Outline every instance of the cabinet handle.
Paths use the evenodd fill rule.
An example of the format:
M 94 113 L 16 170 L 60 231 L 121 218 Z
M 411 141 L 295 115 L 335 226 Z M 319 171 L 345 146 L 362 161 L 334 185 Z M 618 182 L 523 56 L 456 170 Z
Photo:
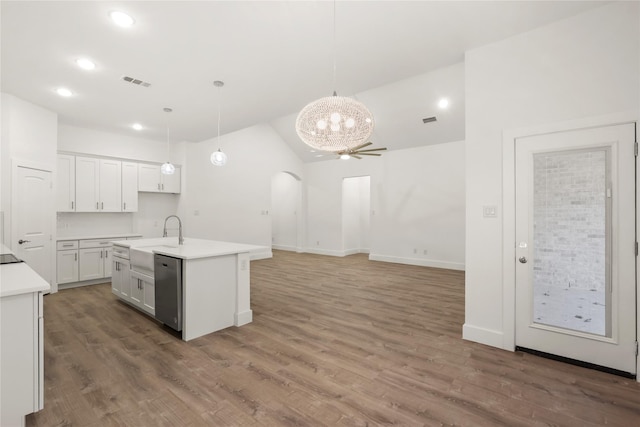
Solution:
M 74 255 L 74 260 L 77 261 L 78 259 L 78 255 L 76 252 Z
M 162 184 L 158 183 L 158 190 L 161 190 L 161 185 Z
M 164 190 L 164 184 L 162 184 L 162 190 Z
M 96 202 L 96 210 L 99 210 L 99 202 Z
M 102 260 L 103 256 L 103 251 L 101 251 L 100 253 L 100 257 Z
M 73 211 L 74 207 L 74 201 L 71 201 L 71 208 Z
M 123 205 L 124 205 L 123 210 L 126 210 L 126 202 L 124 202 Z
M 102 202 L 101 205 L 101 209 L 104 210 L 104 202 Z
M 63 244 L 63 247 L 72 247 L 75 245 L 71 243 L 68 244 Z

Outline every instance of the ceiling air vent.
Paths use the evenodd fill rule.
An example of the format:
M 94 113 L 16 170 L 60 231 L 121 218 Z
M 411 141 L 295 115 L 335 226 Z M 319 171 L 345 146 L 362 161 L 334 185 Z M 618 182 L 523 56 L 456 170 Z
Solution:
M 434 115 L 433 117 L 423 118 L 422 120 L 424 124 L 437 121 L 437 119 Z
M 122 79 L 126 82 L 136 85 L 142 86 L 145 87 L 149 87 L 151 84 L 147 82 L 142 81 L 142 80 L 127 76 L 123 76 Z

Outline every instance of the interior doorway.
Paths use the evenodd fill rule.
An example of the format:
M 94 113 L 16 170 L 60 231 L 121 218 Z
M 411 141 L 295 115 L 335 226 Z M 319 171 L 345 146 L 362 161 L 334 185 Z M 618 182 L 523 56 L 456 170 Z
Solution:
M 346 255 L 357 253 L 369 253 L 370 249 L 370 176 L 361 176 L 359 177 L 351 177 L 343 179 L 342 188 L 342 223 L 343 253 Z
M 275 249 L 302 252 L 302 243 L 303 239 L 302 232 L 302 182 L 299 176 L 290 172 L 284 171 L 276 174 L 272 177 L 271 186 L 271 224 L 272 248 Z

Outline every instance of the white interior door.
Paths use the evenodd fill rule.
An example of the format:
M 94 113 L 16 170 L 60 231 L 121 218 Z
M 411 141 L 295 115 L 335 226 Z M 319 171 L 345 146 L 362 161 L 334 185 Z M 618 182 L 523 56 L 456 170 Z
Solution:
M 626 124 L 521 138 L 516 141 L 516 313 L 516 346 L 564 357 L 632 374 L 636 373 L 635 232 L 635 187 L 634 124 Z
M 13 187 L 14 196 L 13 219 L 16 232 L 11 246 L 17 257 L 23 260 L 43 278 L 48 282 L 52 284 L 52 223 L 50 215 L 53 208 L 53 194 L 51 172 L 18 166 L 16 177 L 17 181 Z

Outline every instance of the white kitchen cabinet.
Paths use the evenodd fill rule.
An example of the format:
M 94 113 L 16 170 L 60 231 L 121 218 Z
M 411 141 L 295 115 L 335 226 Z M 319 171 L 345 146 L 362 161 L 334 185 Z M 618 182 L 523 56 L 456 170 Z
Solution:
M 155 283 L 153 277 L 131 270 L 130 275 L 130 297 L 129 301 L 139 308 L 152 315 L 155 315 Z
M 63 155 L 61 154 L 57 156 L 56 185 L 57 212 L 72 212 L 76 210 L 75 201 L 75 191 L 76 187 L 75 176 L 75 156 L 69 155 Z
M 101 159 L 77 156 L 75 160 L 76 166 L 76 174 L 75 178 L 76 190 L 76 212 L 118 212 L 122 211 L 121 203 L 122 197 L 122 189 L 121 162 L 116 160 Z
M 138 208 L 138 163 L 130 162 L 122 162 L 122 212 L 137 212 Z
M 79 245 L 79 281 L 99 279 L 111 277 L 112 264 L 112 248 L 111 239 L 90 239 L 86 240 L 80 240 Z
M 57 283 L 62 284 L 76 282 L 79 280 L 79 272 L 78 249 L 74 249 L 70 250 L 57 250 Z
M 161 165 L 153 164 L 146 164 L 140 163 L 138 166 L 138 189 L 142 192 L 152 192 L 175 193 L 177 194 L 181 192 L 181 168 L 176 166 L 174 174 L 170 175 L 165 175 L 161 173 Z
M 112 261 L 112 292 L 118 296 L 127 299 L 130 297 L 130 291 L 131 287 L 130 278 L 130 263 L 128 259 L 113 256 Z

